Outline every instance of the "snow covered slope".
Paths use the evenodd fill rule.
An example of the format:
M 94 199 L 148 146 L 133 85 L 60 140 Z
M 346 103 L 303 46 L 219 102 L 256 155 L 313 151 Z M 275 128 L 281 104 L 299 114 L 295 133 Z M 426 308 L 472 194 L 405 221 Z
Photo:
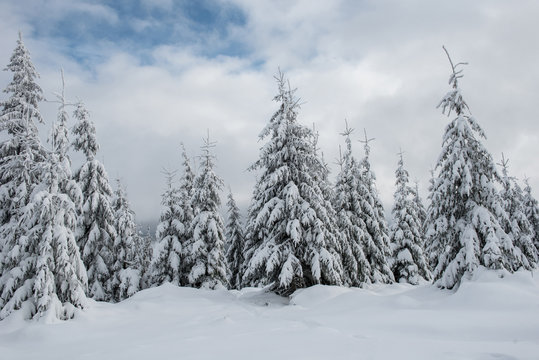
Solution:
M 210 291 L 176 287 L 169 284 L 143 291 L 118 304 L 90 302 L 89 307 L 70 321 L 50 323 L 23 321 L 16 313 L 0 323 L 0 359 L 207 359 L 466 359 L 539 359 L 539 273 L 521 272 L 500 279 L 494 272 L 480 271 L 473 280 L 464 282 L 456 293 L 439 290 L 430 286 L 388 285 L 358 289 L 318 286 L 296 292 L 290 301 L 254 288 L 240 291 Z

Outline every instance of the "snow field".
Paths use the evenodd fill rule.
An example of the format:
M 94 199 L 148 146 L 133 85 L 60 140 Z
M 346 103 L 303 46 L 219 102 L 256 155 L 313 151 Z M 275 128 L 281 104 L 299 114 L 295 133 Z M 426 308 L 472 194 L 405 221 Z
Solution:
M 48 323 L 23 320 L 18 311 L 0 323 L 0 349 L 1 359 L 240 359 L 470 359 L 478 360 L 499 359 L 537 359 L 539 354 L 539 274 L 521 271 L 500 278 L 495 272 L 481 270 L 473 279 L 464 281 L 456 293 L 437 289 L 429 285 L 411 286 L 406 284 L 378 285 L 364 289 L 323 286 L 316 286 L 298 291 L 289 299 L 253 288 L 234 291 L 182 288 L 169 284 L 143 291 L 118 304 L 90 301 L 86 309 L 78 312 L 73 320 Z

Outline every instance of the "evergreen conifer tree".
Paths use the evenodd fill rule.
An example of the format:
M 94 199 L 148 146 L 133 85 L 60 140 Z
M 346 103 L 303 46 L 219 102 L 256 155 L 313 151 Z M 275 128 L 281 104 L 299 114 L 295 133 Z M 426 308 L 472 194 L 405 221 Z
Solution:
M 419 223 L 421 226 L 422 239 L 424 242 L 425 228 L 425 223 L 427 216 L 426 210 L 425 208 L 422 200 L 419 193 L 419 184 L 417 180 L 416 180 L 414 184 L 415 186 L 411 188 L 413 199 L 413 206 L 415 207 L 415 211 L 417 215 Z
M 85 292 L 87 284 L 86 271 L 81 258 L 74 234 L 76 223 L 77 210 L 82 199 L 80 191 L 71 178 L 70 160 L 66 153 L 69 145 L 67 134 L 67 118 L 65 98 L 63 91 L 58 97 L 60 101 L 59 115 L 52 134 L 52 150 L 47 153 L 47 158 L 37 163 L 32 163 L 28 170 L 42 175 L 40 183 L 34 186 L 28 204 L 21 210 L 18 227 L 24 230 L 19 233 L 18 243 L 7 243 L 8 252 L 4 264 L 4 271 L 0 279 L 1 303 L 0 319 L 5 318 L 13 311 L 21 308 L 25 309 L 27 318 L 52 318 L 67 319 L 73 317 L 75 308 L 82 308 L 85 303 Z
M 350 286 L 360 286 L 365 283 L 370 283 L 370 279 L 371 269 L 364 253 L 363 246 L 366 234 L 366 226 L 361 215 L 361 200 L 359 192 L 359 188 L 360 184 L 359 179 L 360 174 L 359 169 L 359 165 L 352 153 L 352 143 L 350 137 L 353 131 L 346 123 L 345 132 L 341 134 L 345 137 L 346 146 L 346 150 L 340 162 L 341 168 L 336 180 L 334 205 L 336 212 L 337 225 L 342 233 L 342 259 L 345 281 Z
M 152 286 L 159 286 L 165 282 L 169 282 L 175 285 L 185 285 L 181 282 L 185 250 L 180 242 L 180 238 L 189 224 L 185 224 L 180 221 L 181 211 L 179 190 L 175 187 L 173 183 L 175 172 L 165 170 L 164 173 L 166 177 L 167 187 L 162 196 L 160 221 L 157 227 L 156 236 L 156 241 L 153 250 L 150 280 Z
M 478 123 L 468 112 L 468 107 L 462 96 L 457 80 L 462 77 L 462 70 L 458 69 L 462 62 L 454 65 L 449 57 L 452 68 L 452 73 L 449 82 L 452 88 L 438 105 L 449 115 L 453 110 L 457 117 L 447 125 L 443 139 L 442 150 L 436 165 L 438 172 L 431 187 L 427 235 L 428 253 L 434 279 L 441 288 L 452 288 L 459 285 L 463 276 L 470 276 L 481 265 L 491 269 L 510 269 L 513 262 L 513 247 L 511 239 L 505 232 L 502 223 L 508 219 L 496 186 L 499 181 L 499 177 L 490 154 L 480 141 L 485 135 Z
M 89 118 L 89 114 L 83 104 L 79 103 L 74 113 L 77 122 L 72 130 L 75 136 L 73 144 L 75 150 L 83 152 L 86 157 L 86 162 L 75 173 L 74 178 L 80 186 L 83 197 L 83 202 L 77 232 L 77 241 L 82 254 L 82 258 L 87 270 L 89 291 L 89 296 L 97 300 L 103 300 L 107 301 L 112 299 L 112 291 L 111 286 L 114 257 L 113 245 L 117 235 L 115 226 L 114 212 L 111 205 L 112 191 L 109 182 L 107 173 L 102 163 L 97 160 L 95 156 L 99 148 L 96 137 L 95 127 Z
M 340 278 L 341 284 L 346 284 L 346 278 L 344 271 L 342 257 L 345 242 L 343 233 L 339 228 L 337 220 L 337 213 L 334 206 L 335 193 L 333 186 L 329 180 L 330 170 L 318 146 L 319 134 L 313 123 L 312 136 L 312 148 L 314 156 L 314 161 L 311 165 L 311 177 L 315 185 L 316 191 L 306 194 L 305 198 L 312 206 L 319 217 L 315 227 L 306 233 L 308 239 L 316 238 L 322 235 L 326 240 L 326 244 L 336 277 Z M 311 253 L 315 254 L 318 252 L 317 248 L 320 244 L 315 241 L 312 245 Z
M 529 184 L 529 180 L 525 179 L 524 197 L 524 201 L 525 213 L 528 220 L 534 232 L 534 243 L 537 250 L 539 251 L 539 207 L 538 202 L 532 195 L 531 191 L 531 187 Z
M 364 253 L 370 265 L 371 270 L 370 279 L 372 283 L 391 283 L 394 279 L 389 264 L 389 260 L 392 255 L 389 242 L 389 230 L 387 222 L 385 218 L 384 210 L 375 184 L 376 178 L 374 173 L 371 169 L 369 157 L 370 155 L 370 149 L 369 142 L 375 139 L 368 139 L 367 135 L 365 130 L 365 140 L 361 141 L 364 145 L 365 155 L 359 165 L 359 191 L 361 211 L 361 217 L 366 226 L 366 233 L 364 237 Z
M 141 273 L 141 277 L 140 286 L 141 290 L 147 288 L 151 286 L 151 271 L 152 251 L 153 239 L 148 225 L 146 232 L 138 231 L 135 239 L 136 249 L 135 268 L 140 269 Z
M 137 230 L 135 222 L 135 214 L 130 206 L 125 189 L 123 189 L 120 180 L 117 178 L 117 188 L 114 194 L 112 205 L 115 221 L 115 228 L 117 232 L 117 236 L 114 240 L 114 259 L 111 270 L 112 274 L 111 284 L 112 298 L 115 301 L 121 301 L 131 296 L 140 290 L 141 276 L 141 268 L 138 267 L 137 260 Z
M 184 252 L 192 245 L 193 238 L 190 227 L 194 216 L 192 204 L 194 180 L 195 176 L 192 170 L 191 162 L 187 155 L 184 145 L 181 144 L 182 149 L 183 167 L 183 173 L 180 179 L 179 190 L 179 210 L 178 217 L 179 221 L 183 226 L 178 236 L 180 243 Z M 189 284 L 188 274 L 190 270 L 186 268 L 185 261 L 181 265 L 181 284 Z
M 13 275 L 21 270 L 26 272 L 27 278 L 22 286 L 15 290 L 5 305 L 0 316 L 2 318 L 21 306 L 24 301 L 28 300 L 28 316 L 38 318 L 43 316 L 64 319 L 72 318 L 74 307 L 82 308 L 85 303 L 85 292 L 87 284 L 86 271 L 80 256 L 79 250 L 75 240 L 74 231 L 76 224 L 76 208 L 70 197 L 66 194 L 59 192 L 59 183 L 62 175 L 57 156 L 53 152 L 50 162 L 42 164 L 44 173 L 43 183 L 35 187 L 31 197 L 31 201 L 25 209 L 21 223 L 28 229 L 24 238 L 26 245 L 19 262 L 20 266 L 10 269 L 6 276 Z M 10 280 L 16 279 L 12 276 Z
M 503 187 L 500 194 L 505 206 L 504 208 L 508 216 L 508 220 L 505 224 L 505 232 L 511 236 L 515 250 L 516 261 L 513 265 L 513 270 L 517 270 L 521 266 L 528 270 L 535 268 L 537 264 L 538 257 L 537 250 L 533 243 L 534 231 L 525 213 L 524 201 L 525 201 L 523 192 L 516 180 L 508 175 L 508 161 L 502 153 L 502 160 L 499 164 L 502 168 L 502 181 Z
M 409 175 L 407 171 L 404 167 L 402 151 L 401 151 L 396 173 L 396 190 L 394 195 L 395 203 L 392 211 L 394 222 L 391 229 L 391 243 L 393 247 L 393 258 L 392 269 L 396 282 L 404 282 L 417 285 L 420 279 L 428 280 L 430 276 L 426 260 L 423 249 L 422 228 L 415 201 L 415 192 L 409 185 Z
M 0 116 L 0 131 L 5 135 L 0 143 L 0 274 L 2 274 L 2 268 L 9 269 L 17 265 L 10 258 L 15 255 L 9 253 L 17 249 L 25 230 L 20 227 L 21 218 L 23 208 L 28 204 L 33 188 L 41 181 L 40 164 L 47 159 L 47 153 L 40 141 L 36 123 L 42 123 L 43 120 L 38 108 L 39 103 L 43 100 L 42 90 L 36 81 L 39 76 L 32 63 L 30 55 L 23 42 L 20 32 L 16 47 L 5 70 L 12 73 L 12 79 L 4 91 L 9 97 L 4 101 L 0 102 L 1 109 Z
M 241 221 L 240 212 L 233 197 L 231 190 L 229 192 L 227 204 L 228 210 L 228 219 L 226 225 L 226 234 L 227 248 L 226 255 L 228 267 L 228 281 L 231 289 L 240 289 L 244 262 L 243 254 L 244 248 L 244 235 Z
M 215 142 L 210 142 L 209 134 L 202 147 L 203 153 L 201 160 L 201 172 L 194 180 L 192 204 L 194 212 L 194 217 L 191 224 L 190 231 L 192 235 L 192 241 L 187 249 L 186 262 L 188 273 L 188 285 L 199 288 L 214 289 L 228 287 L 225 251 L 224 247 L 225 241 L 224 223 L 219 213 L 220 201 L 219 192 L 223 185 L 223 181 L 214 173 L 214 157 L 211 153 L 211 148 L 215 146 Z
M 317 157 L 312 145 L 313 132 L 297 122 L 298 101 L 294 96 L 294 90 L 287 89 L 284 77 L 281 73 L 277 78 L 279 91 L 274 100 L 280 103 L 279 108 L 259 136 L 260 140 L 270 137 L 269 141 L 262 147 L 259 158 L 250 169 L 262 171 L 255 187 L 253 199 L 248 213 L 246 244 L 246 271 L 243 277 L 244 284 L 252 286 L 270 285 L 270 289 L 282 295 L 289 295 L 297 289 L 316 284 L 342 284 L 342 268 L 336 249 L 338 249 L 336 229 L 331 229 L 326 205 L 328 201 L 319 184 L 321 160 Z

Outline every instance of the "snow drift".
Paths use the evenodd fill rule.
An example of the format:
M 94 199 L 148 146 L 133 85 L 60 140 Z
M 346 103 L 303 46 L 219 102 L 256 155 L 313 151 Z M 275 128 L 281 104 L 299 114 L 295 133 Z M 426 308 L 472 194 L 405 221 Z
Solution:
M 472 280 L 464 280 L 457 292 L 438 289 L 430 285 L 411 286 L 406 284 L 374 285 L 364 289 L 323 286 L 316 286 L 298 291 L 289 299 L 252 288 L 234 291 L 182 288 L 169 284 L 139 292 L 131 298 L 117 304 L 90 301 L 87 309 L 78 312 L 72 321 L 26 321 L 16 312 L 0 323 L 0 358 L 6 359 L 252 359 L 537 359 L 539 352 L 539 272 L 519 272 L 500 277 L 497 273 L 480 269 Z

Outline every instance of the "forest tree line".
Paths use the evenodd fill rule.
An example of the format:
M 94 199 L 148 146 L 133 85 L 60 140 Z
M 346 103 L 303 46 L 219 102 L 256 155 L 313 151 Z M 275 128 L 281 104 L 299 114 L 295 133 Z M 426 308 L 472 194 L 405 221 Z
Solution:
M 260 287 L 287 297 L 297 289 L 319 284 L 360 287 L 366 284 L 404 282 L 415 284 L 430 282 L 441 288 L 456 289 L 464 277 L 471 277 L 479 266 L 503 272 L 537 268 L 539 239 L 539 207 L 526 180 L 524 188 L 509 172 L 505 157 L 498 165 L 482 143 L 485 135 L 463 98 L 457 81 L 462 77 L 462 63 L 451 63 L 450 89 L 438 105 L 443 113 L 453 117 L 445 129 L 441 152 L 430 180 L 427 208 L 423 204 L 416 185 L 410 183 L 402 151 L 397 160 L 392 226 L 388 225 L 370 162 L 370 140 L 365 133 L 362 159 L 355 158 L 352 143 L 353 130 L 346 124 L 342 134 L 344 146 L 334 184 L 317 144 L 317 133 L 297 121 L 301 104 L 283 73 L 276 75 L 278 108 L 258 137 L 264 144 L 250 169 L 258 174 L 245 222 L 230 190 L 226 204 L 226 223 L 219 213 L 224 182 L 215 172 L 214 144 L 208 136 L 203 143 L 196 175 L 185 148 L 179 182 L 175 182 L 176 171 L 165 172 L 167 187 L 161 198 L 162 208 L 155 241 L 139 232 L 125 190 L 119 182 L 113 192 L 105 167 L 96 157 L 99 148 L 94 125 L 83 103 L 67 104 L 63 89 L 57 96 L 58 112 L 47 148 L 40 140 L 37 124 L 45 122 L 38 109 L 44 98 L 28 51 L 20 36 L 6 69 L 13 77 L 4 91 L 8 98 L 0 102 L 0 130 L 7 138 L 0 143 L 0 320 L 17 310 L 24 311 L 24 318 L 50 317 L 69 320 L 78 308 L 87 307 L 87 298 L 117 303 L 143 289 L 167 283 L 206 289 Z M 81 167 L 72 170 L 69 149 L 83 153 L 85 158 Z M 68 108 L 74 105 L 74 125 L 70 132 Z

